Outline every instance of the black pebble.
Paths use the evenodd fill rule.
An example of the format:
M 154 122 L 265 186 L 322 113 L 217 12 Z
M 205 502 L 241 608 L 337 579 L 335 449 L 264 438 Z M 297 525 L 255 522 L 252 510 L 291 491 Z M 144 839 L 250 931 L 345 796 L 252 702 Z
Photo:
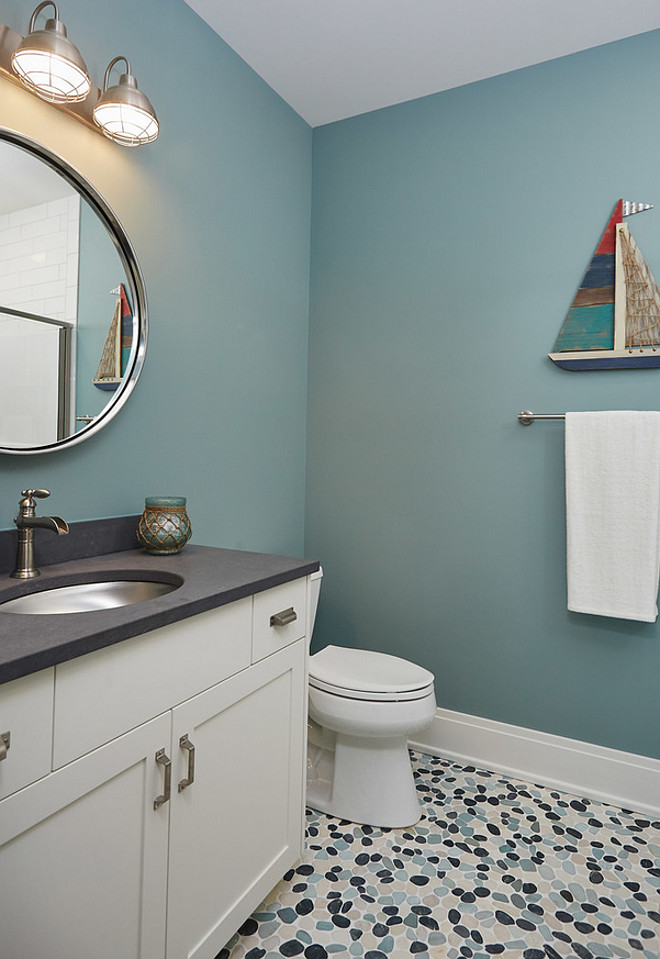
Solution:
M 514 919 L 510 915 L 505 912 L 501 910 L 496 910 L 495 915 L 498 922 L 504 925 L 511 925 L 514 923 Z
M 308 959 L 327 959 L 328 954 L 325 948 L 319 944 L 310 944 L 304 951 L 304 956 Z M 247 955 L 245 959 L 248 959 Z
M 304 946 L 299 940 L 294 939 L 286 942 L 280 945 L 279 950 L 282 955 L 286 957 L 294 957 L 299 955 L 303 952 Z

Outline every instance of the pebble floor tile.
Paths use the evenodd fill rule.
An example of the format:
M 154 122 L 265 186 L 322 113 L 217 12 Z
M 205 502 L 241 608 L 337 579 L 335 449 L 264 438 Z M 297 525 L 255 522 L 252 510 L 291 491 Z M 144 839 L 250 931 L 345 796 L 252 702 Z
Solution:
M 307 813 L 307 847 L 302 864 L 290 871 L 215 959 L 279 959 L 299 956 L 303 959 L 386 959 L 416 955 L 423 959 L 514 959 L 660 959 L 660 822 L 632 812 L 422 754 L 413 754 L 413 767 L 424 814 L 417 826 L 402 830 L 369 828 L 311 811 Z

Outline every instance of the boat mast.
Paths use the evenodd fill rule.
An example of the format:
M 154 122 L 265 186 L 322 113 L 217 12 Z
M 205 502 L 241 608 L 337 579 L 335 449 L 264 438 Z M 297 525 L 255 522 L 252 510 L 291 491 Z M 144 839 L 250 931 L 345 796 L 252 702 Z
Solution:
M 624 236 L 628 236 L 628 228 L 626 224 L 621 222 L 616 225 L 615 268 L 614 322 L 614 335 L 613 350 L 622 352 L 625 348 L 627 314 L 626 305 L 626 276 L 623 264 L 623 250 Z

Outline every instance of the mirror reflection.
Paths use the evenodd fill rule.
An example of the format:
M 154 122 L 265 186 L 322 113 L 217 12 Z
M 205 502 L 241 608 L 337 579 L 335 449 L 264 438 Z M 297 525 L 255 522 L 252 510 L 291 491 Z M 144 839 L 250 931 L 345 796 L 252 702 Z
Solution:
M 95 421 L 114 401 L 132 367 L 138 334 L 131 301 L 131 288 L 115 243 L 97 212 L 70 181 L 37 156 L 15 144 L 0 140 L 0 375 L 0 446 L 9 451 L 47 447 L 69 439 Z

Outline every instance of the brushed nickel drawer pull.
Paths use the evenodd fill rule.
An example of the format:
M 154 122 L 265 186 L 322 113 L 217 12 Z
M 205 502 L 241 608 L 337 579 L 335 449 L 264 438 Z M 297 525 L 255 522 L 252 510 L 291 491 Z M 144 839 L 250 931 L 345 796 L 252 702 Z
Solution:
M 6 759 L 8 751 L 10 747 L 10 731 L 0 734 L 0 761 Z
M 153 808 L 156 810 L 161 806 L 170 800 L 171 788 L 171 779 L 172 765 L 171 761 L 167 756 L 164 749 L 159 749 L 155 755 L 155 759 L 156 763 L 164 766 L 164 792 L 154 800 Z
M 188 751 L 188 766 L 187 777 L 178 782 L 178 792 L 180 793 L 194 782 L 195 778 L 195 746 L 189 741 L 188 734 L 184 734 L 179 741 L 180 748 L 184 749 Z
M 289 607 L 289 608 L 273 615 L 270 618 L 270 626 L 278 627 L 285 626 L 292 623 L 297 620 L 297 615 L 293 607 Z

